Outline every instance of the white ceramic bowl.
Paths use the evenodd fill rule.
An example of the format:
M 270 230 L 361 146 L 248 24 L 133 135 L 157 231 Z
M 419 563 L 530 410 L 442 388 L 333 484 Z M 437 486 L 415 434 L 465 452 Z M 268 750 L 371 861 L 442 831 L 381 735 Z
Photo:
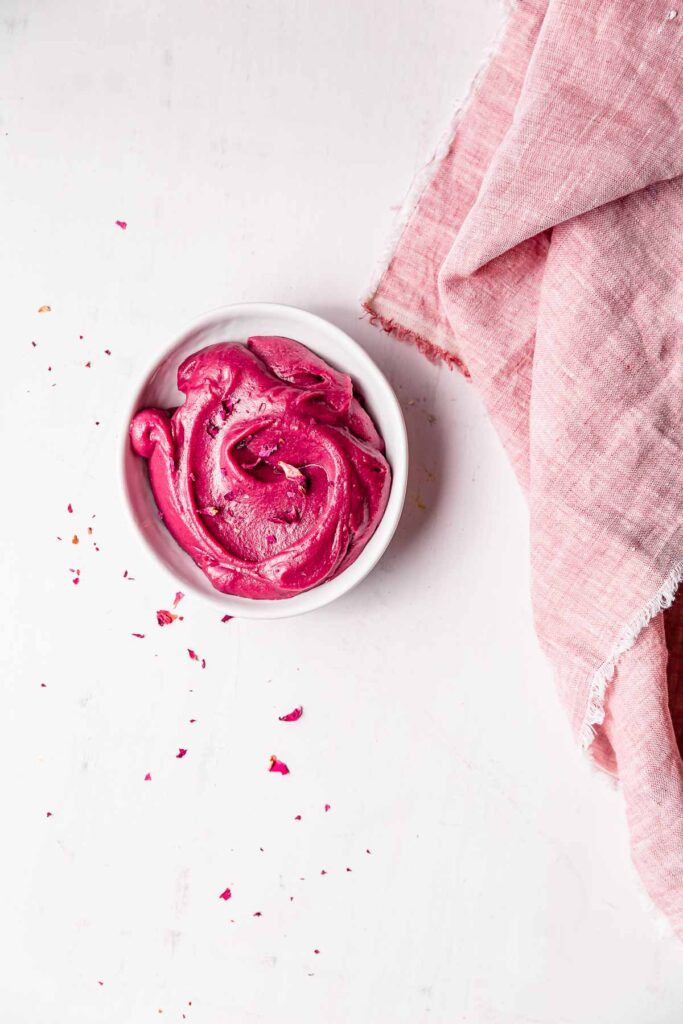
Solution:
M 223 307 L 204 315 L 154 360 L 127 409 L 123 425 L 122 465 L 124 504 L 145 549 L 167 575 L 170 587 L 188 589 L 215 603 L 226 614 L 238 617 L 269 619 L 291 616 L 322 607 L 351 589 L 371 571 L 387 547 L 399 521 L 405 497 L 408 462 L 406 429 L 400 407 L 390 384 L 365 351 L 339 328 L 312 313 L 289 306 L 269 303 L 243 303 Z M 190 354 L 210 344 L 228 340 L 244 341 L 251 335 L 281 335 L 298 340 L 336 368 L 349 374 L 386 444 L 386 455 L 392 469 L 392 485 L 386 510 L 370 541 L 355 561 L 338 576 L 310 590 L 279 600 L 258 600 L 223 594 L 215 589 L 187 553 L 180 548 L 160 520 L 149 483 L 146 460 L 134 454 L 129 443 L 128 426 L 134 414 L 144 407 L 174 408 L 184 400 L 176 384 L 177 368 Z

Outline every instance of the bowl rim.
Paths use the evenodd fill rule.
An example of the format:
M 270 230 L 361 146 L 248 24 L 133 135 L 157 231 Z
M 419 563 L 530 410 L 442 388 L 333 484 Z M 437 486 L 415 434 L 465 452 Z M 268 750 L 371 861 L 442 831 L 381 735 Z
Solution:
M 225 594 L 213 588 L 205 590 L 190 581 L 182 582 L 196 597 L 221 608 L 232 617 L 266 620 L 291 617 L 326 606 L 356 586 L 371 572 L 387 549 L 396 530 L 404 507 L 408 473 L 408 442 L 404 416 L 395 392 L 384 374 L 363 347 L 341 328 L 315 313 L 285 303 L 248 301 L 219 306 L 204 312 L 185 325 L 169 344 L 157 351 L 136 376 L 138 383 L 130 399 L 127 390 L 120 422 L 121 437 L 117 439 L 119 480 L 125 517 L 143 553 L 177 587 L 179 581 L 171 568 L 144 536 L 133 508 L 128 481 L 129 449 L 129 427 L 133 416 L 139 411 L 142 392 L 158 367 L 186 342 L 189 336 L 222 317 L 272 315 L 305 321 L 338 338 L 342 352 L 349 349 L 362 370 L 351 374 L 362 389 L 370 377 L 381 394 L 381 401 L 373 403 L 372 416 L 377 422 L 378 404 L 392 420 L 391 486 L 386 508 L 373 535 L 355 561 L 334 578 L 287 598 L 262 600 Z M 192 562 L 191 556 L 178 545 L 179 549 Z M 169 534 L 169 542 L 176 544 L 174 538 Z M 315 346 L 306 344 L 315 353 Z

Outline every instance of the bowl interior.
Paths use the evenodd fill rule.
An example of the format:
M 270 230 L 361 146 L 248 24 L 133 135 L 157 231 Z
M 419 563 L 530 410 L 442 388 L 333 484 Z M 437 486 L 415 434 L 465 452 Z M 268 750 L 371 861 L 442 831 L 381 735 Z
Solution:
M 124 496 L 136 527 L 146 546 L 180 585 L 199 593 L 220 606 L 226 614 L 252 618 L 274 618 L 297 614 L 326 604 L 350 589 L 370 571 L 386 548 L 399 520 L 404 499 L 407 473 L 407 445 L 404 421 L 396 396 L 381 372 L 361 347 L 338 328 L 313 314 L 292 307 L 263 303 L 253 303 L 225 307 L 208 314 L 192 326 L 164 352 L 148 373 L 128 410 L 123 427 L 123 480 Z M 178 546 L 161 521 L 149 484 L 146 460 L 134 455 L 128 440 L 128 425 L 135 412 L 150 405 L 168 409 L 179 405 L 184 399 L 177 387 L 177 369 L 184 359 L 201 348 L 224 340 L 245 341 L 251 336 L 268 334 L 292 337 L 308 347 L 336 368 L 348 373 L 385 441 L 387 457 L 392 469 L 392 485 L 386 510 L 374 534 L 355 562 L 337 577 L 301 594 L 279 600 L 257 600 L 222 594 L 214 588 L 188 555 Z

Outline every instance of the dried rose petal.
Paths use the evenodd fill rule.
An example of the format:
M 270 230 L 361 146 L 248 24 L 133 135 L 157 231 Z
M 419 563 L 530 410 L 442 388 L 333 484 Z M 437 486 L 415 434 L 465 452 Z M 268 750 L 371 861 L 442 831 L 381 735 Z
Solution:
M 221 618 L 221 622 L 224 623 L 232 620 L 233 616 L 228 615 L 226 614 Z
M 230 888 L 226 888 L 220 895 L 219 898 L 226 901 L 230 899 L 232 895 Z
M 67 510 L 69 513 L 73 513 L 73 508 L 70 502 L 67 507 Z
M 325 813 L 326 812 L 330 811 L 331 805 L 326 803 L 324 806 Z
M 298 706 L 288 713 L 282 716 L 279 716 L 279 720 L 285 722 L 291 722 L 296 721 L 302 717 L 303 711 L 303 706 Z
M 188 654 L 191 660 L 197 661 L 199 660 L 198 656 L 194 650 L 190 649 L 188 649 Z
M 145 634 L 139 633 L 132 633 L 131 635 L 138 638 L 145 638 Z
M 280 460 L 277 464 L 284 474 L 287 479 L 292 480 L 305 480 L 305 476 L 303 472 L 290 464 Z
M 105 349 L 104 351 L 109 357 L 112 354 L 110 349 Z
M 170 624 L 179 617 L 165 609 L 161 609 L 156 612 L 156 615 L 158 625 L 163 627 L 165 625 Z
M 320 954 L 320 950 L 318 949 L 314 949 L 313 953 L 317 955 Z
M 79 584 L 80 580 L 81 579 L 77 576 L 76 576 L 72 579 L 72 583 L 76 585 Z
M 352 872 L 352 869 L 350 867 L 346 867 L 346 872 Z
M 322 869 L 320 873 L 322 875 L 326 875 L 327 873 L 328 872 L 324 869 Z
M 178 754 L 176 754 L 176 759 L 180 759 L 184 757 L 187 753 L 187 749 L 185 748 L 179 748 Z
M 87 368 L 91 368 L 91 361 L 87 361 L 85 364 L 86 369 Z
M 262 916 L 262 912 L 258 911 L 256 912 L 254 912 L 252 916 L 256 917 L 260 917 Z
M 289 774 L 289 770 L 288 766 L 274 755 L 270 756 L 270 765 L 269 772 L 279 773 L 283 775 Z
M 151 781 L 152 779 L 152 777 L 150 773 L 147 773 L 144 778 L 144 781 Z
M 116 219 L 115 224 L 118 226 L 124 231 L 127 227 L 127 221 L 117 220 Z
M 53 812 L 49 811 L 46 813 L 46 817 L 49 818 L 53 816 Z
M 302 816 L 299 814 L 295 816 L 294 820 L 299 821 L 303 820 L 302 819 Z
M 173 608 L 176 608 L 179 603 L 185 596 L 183 592 L 177 591 L 173 603 Z

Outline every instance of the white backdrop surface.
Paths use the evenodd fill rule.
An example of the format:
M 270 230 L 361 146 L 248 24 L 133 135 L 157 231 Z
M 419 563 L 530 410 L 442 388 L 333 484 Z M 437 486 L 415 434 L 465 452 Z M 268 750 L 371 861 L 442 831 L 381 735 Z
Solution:
M 590 771 L 574 749 L 534 636 L 528 591 L 528 539 L 524 501 L 476 395 L 461 378 L 371 329 L 357 304 L 390 232 L 396 209 L 495 35 L 500 16 L 495 0 L 415 0 L 160 3 L 4 0 L 0 9 L 0 178 L 2 182 L 3 396 L 0 411 L 3 450 L 0 789 L 0 1018 L 3 1024 L 136 1024 L 161 1020 L 211 1024 L 676 1024 L 683 1020 L 683 947 L 644 912 L 629 857 L 621 798 Z M 141 558 L 122 515 L 115 463 L 123 409 L 143 367 L 195 314 L 242 299 L 281 301 L 309 308 L 343 327 L 363 344 L 394 383 L 408 419 L 412 464 L 406 510 L 392 547 L 368 580 L 333 606 L 293 621 L 221 623 L 215 609 L 186 596 L 180 621 L 160 630 L 154 615 L 174 598 L 151 563 Z M 266 771 L 273 752 L 290 765 L 287 778 Z M 277 721 L 297 703 L 305 708 L 299 723 Z M 206 671 L 187 657 L 187 647 L 206 657 Z

